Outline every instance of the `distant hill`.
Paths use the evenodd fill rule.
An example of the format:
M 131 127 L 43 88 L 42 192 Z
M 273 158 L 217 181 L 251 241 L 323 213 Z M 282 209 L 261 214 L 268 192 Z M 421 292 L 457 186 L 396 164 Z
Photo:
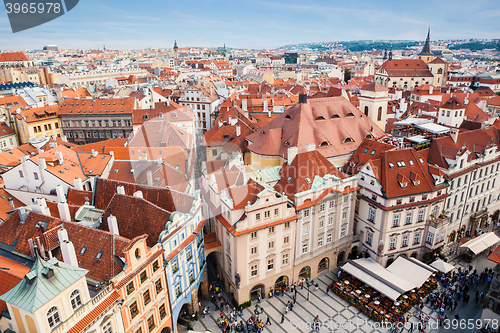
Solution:
M 408 49 L 409 47 L 421 45 L 421 42 L 403 40 L 389 41 L 358 40 L 360 41 L 349 41 L 331 42 L 313 43 L 291 44 L 277 48 L 277 50 L 290 50 L 311 49 L 317 51 L 322 51 L 330 49 L 342 49 L 349 50 L 354 52 L 359 51 L 366 51 L 390 49 L 399 50 L 404 49 Z
M 472 51 L 480 51 L 484 49 L 491 49 L 500 50 L 500 42 L 482 42 L 476 41 L 478 42 L 471 42 L 459 44 L 449 47 L 449 49 L 457 50 L 458 49 L 468 49 Z

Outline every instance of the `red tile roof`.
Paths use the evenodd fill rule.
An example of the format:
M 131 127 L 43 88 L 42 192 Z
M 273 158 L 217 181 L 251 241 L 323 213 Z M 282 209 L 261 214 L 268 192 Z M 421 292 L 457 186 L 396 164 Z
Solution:
M 368 117 L 367 117 L 343 97 L 334 97 L 310 100 L 304 104 L 297 104 L 287 110 L 257 132 L 248 136 L 246 140 L 253 142 L 247 147 L 250 151 L 262 155 L 280 156 L 287 159 L 288 147 L 297 147 L 304 150 L 306 144 L 314 143 L 318 151 L 328 158 L 347 154 L 355 150 L 367 135 L 375 137 L 383 136 L 384 132 Z
M 356 150 L 353 155 L 344 167 L 345 171 L 349 174 L 356 174 L 359 170 L 362 167 L 370 160 L 375 159 L 381 157 L 383 152 L 390 150 L 396 149 L 396 147 L 385 143 L 379 142 L 374 139 L 364 139 L 360 146 Z
M 84 317 L 67 331 L 67 333 L 79 333 L 83 331 L 103 313 L 117 300 L 121 298 L 120 297 L 119 292 L 114 291 L 101 302 L 91 311 Z
M 492 261 L 498 264 L 500 264 L 500 245 L 493 250 L 493 251 L 487 258 Z
M 157 117 L 161 114 L 166 114 L 178 109 L 182 108 L 180 105 L 172 101 L 167 102 L 169 103 L 163 102 L 159 102 L 155 103 L 154 108 L 150 109 L 135 109 L 133 112 L 133 125 L 142 125 L 145 121 L 153 119 Z M 179 110 L 176 114 L 181 117 L 183 116 L 183 112 Z M 189 120 L 193 117 L 189 118 L 183 120 Z M 179 118 L 180 121 L 184 119 Z M 182 109 L 187 109 L 186 107 Z
M 31 59 L 22 52 L 2 52 L 4 53 L 0 53 L 0 62 L 4 62 L 23 61 L 31 61 Z
M 233 210 L 243 209 L 249 204 L 254 204 L 258 198 L 257 196 L 264 188 L 263 186 L 256 182 L 250 179 L 247 184 L 239 186 L 234 186 L 229 188 L 229 193 L 233 202 Z
M 306 191 L 311 189 L 312 183 L 316 176 L 323 177 L 327 174 L 335 176 L 341 179 L 347 178 L 341 172 L 318 151 L 314 150 L 315 151 L 302 152 L 297 155 L 290 164 L 284 164 L 280 170 L 280 179 L 273 188 L 280 193 L 285 193 L 292 202 L 295 198 L 295 194 Z
M 61 106 L 61 110 L 59 111 L 59 115 L 75 115 L 82 116 L 86 115 L 90 117 L 96 114 L 107 114 L 112 115 L 121 114 L 119 115 L 128 114 L 133 114 L 134 103 L 134 98 L 106 98 L 104 99 L 65 99 Z
M 93 196 L 93 192 L 90 191 L 78 190 L 72 187 L 69 187 L 67 195 L 67 203 L 70 205 L 80 206 L 85 204 L 87 201 L 92 204 Z

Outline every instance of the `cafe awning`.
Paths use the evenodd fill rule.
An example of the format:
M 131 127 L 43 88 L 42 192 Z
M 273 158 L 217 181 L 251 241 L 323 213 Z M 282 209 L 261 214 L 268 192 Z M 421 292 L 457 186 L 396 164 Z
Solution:
M 416 259 L 403 256 L 399 256 L 387 269 L 394 274 L 412 283 L 414 288 L 418 288 L 422 286 L 425 281 L 433 274 L 438 271 L 436 269 Z
M 400 295 L 414 287 L 412 283 L 391 272 L 370 258 L 360 258 L 362 259 L 350 260 L 341 268 L 345 271 L 389 298 L 395 301 Z
M 452 265 L 442 260 L 438 260 L 429 265 L 440 271 L 440 272 L 447 273 L 455 269 L 455 266 Z
M 460 246 L 460 247 L 464 247 L 469 249 L 471 251 L 476 255 L 482 252 L 488 248 L 494 245 L 500 241 L 500 238 L 495 234 L 492 232 L 488 232 L 471 240 Z

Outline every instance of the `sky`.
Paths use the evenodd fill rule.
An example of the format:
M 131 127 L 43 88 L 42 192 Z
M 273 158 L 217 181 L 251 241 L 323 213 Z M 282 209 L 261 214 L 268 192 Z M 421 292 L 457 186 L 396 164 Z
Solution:
M 119 49 L 171 48 L 176 39 L 179 47 L 216 47 L 225 45 L 229 47 L 254 49 L 279 47 L 287 44 L 357 40 L 425 40 L 427 29 L 431 25 L 431 40 L 481 38 L 500 38 L 500 0 L 421 0 L 417 1 L 361 0 L 309 0 L 305 1 L 289 0 L 272 1 L 268 0 L 223 1 L 193 0 L 80 0 L 75 8 L 61 17 L 34 28 L 13 34 L 6 13 L 0 9 L 0 50 L 40 49 L 45 45 L 56 45 L 61 49 L 94 49 L 103 47 Z

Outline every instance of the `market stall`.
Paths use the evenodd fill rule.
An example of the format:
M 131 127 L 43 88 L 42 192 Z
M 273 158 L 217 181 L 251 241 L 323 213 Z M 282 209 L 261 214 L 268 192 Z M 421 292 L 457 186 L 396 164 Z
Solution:
M 430 265 L 439 271 L 446 274 L 446 273 L 451 272 L 456 267 L 442 260 L 437 260 Z
M 463 258 L 469 261 L 476 255 L 478 255 L 490 247 L 491 247 L 498 243 L 500 239 L 494 232 L 488 232 L 470 240 L 464 244 L 460 245 L 460 248 L 465 248 L 466 252 L 462 254 Z

